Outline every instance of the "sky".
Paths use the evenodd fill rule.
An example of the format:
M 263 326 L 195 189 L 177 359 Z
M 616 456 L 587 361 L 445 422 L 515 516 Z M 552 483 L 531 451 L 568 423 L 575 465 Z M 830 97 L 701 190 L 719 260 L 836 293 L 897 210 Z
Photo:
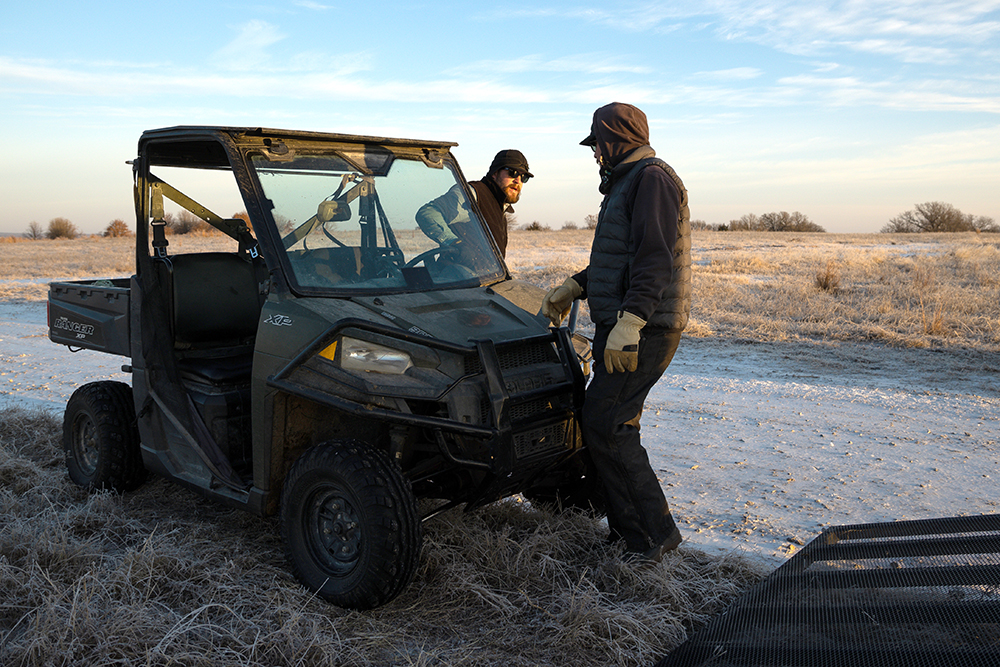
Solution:
M 467 178 L 481 178 L 497 150 L 516 147 L 527 156 L 533 175 L 516 207 L 519 222 L 560 228 L 599 211 L 598 173 L 590 150 L 581 146 L 595 109 L 613 101 L 635 104 L 648 115 L 652 147 L 680 174 L 689 192 L 692 218 L 718 225 L 752 212 L 799 211 L 830 233 L 877 232 L 893 217 L 923 202 L 942 201 L 970 214 L 1000 219 L 1000 0 L 920 1 L 916 0 L 800 1 L 737 0 L 509 3 L 280 1 L 136 3 L 34 2 L 5 2 L 0 10 L 0 113 L 8 158 L 0 162 L 0 233 L 19 233 L 57 217 L 68 218 L 83 233 L 98 233 L 117 217 L 134 226 L 129 161 L 142 130 L 179 125 L 228 125 L 338 132 L 459 142 L 454 152 Z

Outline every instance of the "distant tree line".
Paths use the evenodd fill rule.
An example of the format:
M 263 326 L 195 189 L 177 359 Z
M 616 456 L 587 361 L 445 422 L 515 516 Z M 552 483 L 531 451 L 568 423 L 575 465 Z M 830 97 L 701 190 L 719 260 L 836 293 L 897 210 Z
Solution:
M 49 221 L 47 228 L 43 228 L 41 224 L 33 220 L 28 226 L 28 230 L 22 235 L 26 238 L 32 240 L 49 239 L 67 239 L 71 240 L 81 236 L 74 223 L 63 217 L 56 217 Z M 102 235 L 108 237 L 131 236 L 132 232 L 124 221 L 120 219 L 115 219 L 109 223 Z
M 72 222 L 66 218 L 62 217 L 56 217 L 49 221 L 47 228 L 43 229 L 42 225 L 36 221 L 32 221 L 28 226 L 28 230 L 24 235 L 26 238 L 36 240 L 45 238 L 52 239 L 57 239 L 61 238 L 70 239 L 75 239 L 79 234 L 78 230 Z
M 1000 232 L 1000 226 L 990 217 L 965 214 L 950 204 L 942 202 L 926 202 L 893 218 L 881 229 L 882 233 L 958 232 Z
M 713 225 L 701 220 L 691 220 L 691 230 L 700 231 L 756 231 L 779 232 L 816 232 L 825 233 L 825 228 L 811 221 L 808 216 L 798 211 L 790 213 L 785 211 L 760 214 L 746 214 L 737 219 L 721 224 Z
M 28 229 L 22 236 L 32 240 L 49 239 L 75 239 L 81 234 L 71 221 L 63 217 L 58 217 L 50 220 L 46 229 L 36 221 L 29 222 Z M 169 213 L 164 214 L 165 230 L 167 234 L 211 233 L 217 231 L 211 225 L 188 211 L 184 210 L 177 214 Z M 135 235 L 123 219 L 114 219 L 107 226 L 101 235 L 105 237 L 126 237 Z M 239 218 L 249 223 L 249 216 L 245 211 L 233 214 L 232 218 Z
M 962 232 L 1000 233 L 1000 227 L 993 218 L 963 213 L 952 205 L 944 202 L 926 202 L 893 218 L 881 229 L 881 233 Z M 807 215 L 797 211 L 791 213 L 780 211 L 758 215 L 751 213 L 722 224 L 710 224 L 698 219 L 689 222 L 694 231 L 755 231 L 778 232 L 827 232 L 823 227 L 811 221 Z M 75 225 L 63 216 L 51 219 L 46 228 L 32 220 L 23 236 L 29 239 L 76 239 L 80 234 Z M 215 231 L 211 225 L 185 210 L 176 214 L 168 213 L 164 215 L 167 234 L 211 233 Z M 121 218 L 111 221 L 101 235 L 107 237 L 125 237 L 134 234 Z M 550 227 L 535 221 L 520 229 L 531 231 L 550 231 Z M 598 216 L 592 214 L 584 217 L 585 229 L 596 229 Z M 562 229 L 571 230 L 579 228 L 571 220 L 563 224 Z M 246 211 L 232 214 L 249 222 Z

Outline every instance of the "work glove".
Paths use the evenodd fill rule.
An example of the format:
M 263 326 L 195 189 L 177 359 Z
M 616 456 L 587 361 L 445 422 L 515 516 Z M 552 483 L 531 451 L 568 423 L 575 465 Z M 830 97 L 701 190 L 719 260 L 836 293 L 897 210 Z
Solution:
M 604 364 L 608 373 L 619 372 L 631 372 L 637 370 L 638 354 L 638 348 L 640 337 L 640 330 L 645 326 L 646 321 L 633 314 L 626 311 L 619 311 L 617 323 L 609 334 L 604 353 Z
M 583 289 L 573 278 L 569 277 L 561 285 L 550 290 L 543 299 L 541 310 L 542 314 L 550 320 L 554 326 L 559 326 L 569 311 L 573 301 L 582 294 Z

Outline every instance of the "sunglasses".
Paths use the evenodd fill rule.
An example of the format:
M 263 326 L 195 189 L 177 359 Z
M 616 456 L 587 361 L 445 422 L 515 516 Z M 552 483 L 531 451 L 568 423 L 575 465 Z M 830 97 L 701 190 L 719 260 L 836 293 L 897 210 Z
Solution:
M 512 180 L 520 179 L 522 183 L 526 183 L 531 177 L 527 172 L 521 171 L 513 168 L 505 167 L 504 169 Z

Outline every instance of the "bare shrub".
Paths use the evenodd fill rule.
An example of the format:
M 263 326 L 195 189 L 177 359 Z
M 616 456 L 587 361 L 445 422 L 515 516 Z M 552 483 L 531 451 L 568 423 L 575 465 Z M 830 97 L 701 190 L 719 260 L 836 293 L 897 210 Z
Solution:
M 51 219 L 47 229 L 46 236 L 50 239 L 56 239 L 61 238 L 70 239 L 74 239 L 78 236 L 78 232 L 74 224 L 66 218 L 60 217 Z
M 537 221 L 534 221 L 524 226 L 522 229 L 526 231 L 549 231 L 552 229 L 548 226 L 544 225 Z
M 578 229 L 577 224 L 572 221 L 565 221 L 561 229 L 566 230 L 574 230 Z
M 815 285 L 821 290 L 828 292 L 835 292 L 839 289 L 840 283 L 840 276 L 835 264 L 832 260 L 826 262 L 825 268 L 817 272 L 815 278 Z
M 175 234 L 206 233 L 212 231 L 214 228 L 206 222 L 189 211 L 183 210 L 177 214 L 171 226 Z
M 110 222 L 103 233 L 103 237 L 112 237 L 116 238 L 121 237 L 130 237 L 133 235 L 127 224 L 121 219 L 115 219 Z
M 943 310 L 943 305 L 938 295 L 938 281 L 937 274 L 933 267 L 918 266 L 912 271 L 913 281 L 913 286 L 916 292 L 919 305 L 922 328 L 922 333 L 928 335 L 940 335 L 946 332 Z
M 596 229 L 598 221 L 598 215 L 592 214 L 585 216 L 584 221 L 586 228 L 591 230 Z
M 45 232 L 43 229 L 41 224 L 36 221 L 32 221 L 28 226 L 28 230 L 24 233 L 24 237 L 31 240 L 39 240 L 45 238 Z

